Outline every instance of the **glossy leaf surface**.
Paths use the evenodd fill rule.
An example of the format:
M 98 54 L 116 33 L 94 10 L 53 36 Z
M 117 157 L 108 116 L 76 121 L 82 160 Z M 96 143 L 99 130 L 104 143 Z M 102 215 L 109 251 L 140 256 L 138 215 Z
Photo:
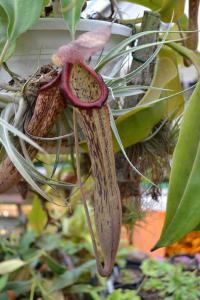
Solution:
M 151 85 L 155 87 L 160 87 L 160 89 L 165 88 L 167 90 L 152 89 L 150 88 L 141 100 L 140 103 L 141 104 L 147 103 L 153 100 L 155 100 L 161 97 L 170 97 L 168 102 L 166 100 L 165 113 L 166 117 L 169 117 L 176 112 L 176 115 L 182 113 L 184 105 L 184 99 L 183 94 L 176 94 L 182 90 L 179 76 L 177 59 L 174 51 L 167 47 L 163 46 L 159 53 L 157 60 L 157 63 L 155 68 L 153 80 Z M 176 95 L 173 97 L 175 93 Z
M 40 16 L 43 5 L 43 1 L 39 0 L 0 0 L 0 23 L 1 27 L 0 32 L 3 31 L 3 35 L 1 36 L 2 42 L 0 40 L 0 52 L 6 46 L 6 50 L 9 51 L 10 46 L 13 52 L 16 39 L 24 32 L 30 28 L 36 21 Z M 6 57 L 6 53 L 4 53 L 3 57 Z
M 161 120 L 164 111 L 164 107 L 163 103 L 154 103 L 156 104 L 138 107 L 123 115 L 116 120 L 116 124 L 120 138 L 124 147 L 125 148 L 141 141 L 147 137 L 151 132 L 152 128 Z M 118 144 L 116 140 L 114 140 L 114 149 L 117 153 L 120 149 Z
M 200 222 L 200 203 L 199 199 L 200 191 L 200 127 L 199 108 L 200 88 L 200 84 L 198 84 L 191 98 L 184 115 L 178 141 L 173 158 L 173 163 L 171 172 L 169 190 L 166 217 L 164 227 L 159 241 L 154 248 L 156 248 L 168 245 L 178 240 L 188 233 L 196 228 Z

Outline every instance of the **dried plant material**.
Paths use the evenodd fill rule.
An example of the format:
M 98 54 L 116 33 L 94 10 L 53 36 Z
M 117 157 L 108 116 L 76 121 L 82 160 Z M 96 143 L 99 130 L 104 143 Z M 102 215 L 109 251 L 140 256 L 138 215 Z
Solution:
M 60 92 L 59 87 L 60 75 L 58 75 L 51 83 L 46 85 L 40 89 L 36 102 L 33 114 L 28 124 L 27 128 L 27 132 L 32 135 L 41 137 L 45 137 L 51 130 L 59 113 L 63 110 L 66 105 L 63 100 L 63 97 Z M 0 165 L 0 193 L 6 192 L 8 190 L 18 183 L 21 180 L 21 176 L 11 161 L 8 156 Z M 30 145 L 28 145 L 27 150 L 31 159 L 34 158 L 38 151 L 37 149 Z M 15 147 L 20 151 L 20 144 Z
M 196 50 L 198 45 L 198 20 L 199 4 L 199 0 L 189 0 L 189 19 L 188 30 L 194 31 L 196 32 L 189 32 L 187 35 L 186 45 L 189 49 Z

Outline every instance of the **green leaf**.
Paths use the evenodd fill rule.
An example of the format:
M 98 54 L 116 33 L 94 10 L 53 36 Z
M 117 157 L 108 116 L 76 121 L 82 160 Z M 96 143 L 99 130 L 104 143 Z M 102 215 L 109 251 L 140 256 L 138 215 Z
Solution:
M 69 290 L 71 294 L 85 294 L 83 293 L 90 295 L 91 299 L 98 300 L 102 300 L 102 298 L 99 294 L 103 289 L 103 287 L 99 287 L 93 286 L 89 284 L 74 284 Z
M 43 230 L 47 223 L 48 217 L 47 219 L 47 214 L 43 208 L 41 204 L 41 202 L 36 196 L 34 200 L 33 199 L 33 204 L 31 212 L 28 215 L 29 224 L 34 231 L 39 235 L 42 234 Z
M 165 111 L 165 116 L 171 118 L 173 114 L 174 118 L 178 116 L 183 113 L 184 107 L 185 102 L 183 93 L 177 94 L 176 95 L 176 93 L 182 90 L 182 88 L 179 74 L 177 57 L 175 51 L 172 50 L 167 47 L 164 46 L 161 50 L 159 54 L 159 57 L 163 58 L 167 58 L 174 66 L 175 70 L 174 72 L 174 76 L 167 82 L 169 83 L 165 83 L 165 87 L 166 91 L 163 91 L 161 95 L 162 97 L 167 96 L 173 96 L 174 93 L 175 95 L 174 97 L 170 98 L 170 101 L 167 101 Z M 165 67 L 166 69 L 166 64 Z
M 8 22 L 7 35 L 9 39 L 9 40 L 13 40 L 17 39 L 20 35 L 31 27 L 36 21 L 39 17 L 43 6 L 43 1 L 39 0 L 33 0 L 35 1 L 29 0 L 0 0 L 0 4 L 3 8 L 6 13 L 8 18 Z
M 8 280 L 8 275 L 5 275 L 1 277 L 0 280 L 0 291 L 2 291 L 6 285 L 6 284 Z
M 75 34 L 77 23 L 79 22 L 80 18 L 81 11 L 83 6 L 85 2 L 85 0 L 61 0 L 62 13 L 65 21 L 68 26 L 72 36 L 72 39 L 75 39 Z
M 155 259 L 147 259 L 143 261 L 141 267 L 140 267 L 142 271 L 145 276 L 158 278 L 165 275 L 165 274 L 169 273 L 169 274 L 174 270 L 174 266 L 165 261 L 159 261 Z
M 154 77 L 148 91 L 139 104 L 139 105 L 131 109 L 125 110 L 123 114 L 120 111 L 120 115 L 115 122 L 120 137 L 124 148 L 131 146 L 145 139 L 151 133 L 154 126 L 162 119 L 172 115 L 175 109 L 178 113 L 182 112 L 184 100 L 181 94 L 180 80 L 178 74 L 176 61 L 173 59 L 174 52 L 164 48 L 161 51 L 157 60 Z M 114 151 L 116 152 L 120 151 L 120 147 L 116 139 L 114 139 Z M 131 92 L 128 85 L 123 88 L 123 92 L 125 95 L 127 87 L 127 92 Z M 172 87 L 174 91 L 165 91 L 166 86 Z M 85 145 L 82 142 L 81 147 L 86 150 Z M 162 72 L 164 68 L 166 72 Z
M 3 25 L 2 29 L 3 33 L 2 37 L 4 45 L 2 48 L 2 43 L 0 43 L 0 52 L 2 51 L 0 58 L 0 64 L 5 60 L 5 56 L 7 59 L 7 51 L 13 52 L 16 40 L 18 37 L 32 26 L 40 16 L 43 5 L 43 1 L 41 0 L 0 0 L 0 11 L 1 15 L 0 20 L 0 25 Z M 5 36 L 5 26 L 6 28 L 6 39 Z M 6 19 L 5 14 L 7 17 Z
M 3 300 L 9 300 L 8 297 L 7 292 L 2 292 L 4 293 L 0 293 L 0 299 Z
M 180 25 L 180 27 L 183 31 L 187 31 L 188 29 L 188 24 L 189 22 L 188 17 L 185 13 L 180 19 L 179 21 Z
M 60 246 L 60 235 L 56 234 L 53 234 L 49 235 L 42 235 L 38 242 L 37 242 L 39 246 L 39 247 L 46 251 L 52 251 L 56 249 Z
M 174 14 L 173 22 L 174 21 L 178 21 L 184 14 L 185 4 L 185 0 L 163 0 L 162 3 L 161 10 L 160 8 L 159 12 L 161 16 L 161 19 L 165 22 L 170 22 L 173 14 Z
M 163 46 L 159 53 L 157 60 L 156 66 L 154 70 L 154 76 L 151 85 L 161 88 L 159 89 L 149 89 L 145 95 L 141 100 L 139 104 L 143 104 L 161 97 L 167 96 L 173 96 L 174 93 L 176 96 L 170 98 L 170 101 L 166 101 L 165 112 L 165 117 L 169 117 L 173 114 L 176 116 L 183 112 L 184 104 L 184 99 L 183 94 L 177 94 L 177 92 L 181 91 L 181 85 L 179 76 L 178 67 L 176 56 L 174 51 L 165 46 Z M 165 88 L 162 93 L 162 88 Z M 165 69 L 165 72 L 162 71 Z
M 116 124 L 118 132 L 124 147 L 125 148 L 132 145 L 137 143 L 143 140 L 150 134 L 152 129 L 161 119 L 163 115 L 164 108 L 163 103 L 157 103 L 153 105 L 149 105 L 138 107 L 125 114 L 121 116 L 116 120 Z M 116 140 L 114 140 L 114 148 L 115 152 L 119 152 L 120 148 Z
M 6 42 L 7 32 L 7 25 L 8 21 L 7 20 L 7 16 L 5 12 L 1 6 L 0 7 L 0 53 L 2 49 Z
M 49 255 L 45 255 L 44 258 L 47 263 L 49 267 L 54 273 L 59 274 L 64 274 L 62 273 L 66 272 L 66 268 L 65 268 L 62 266 L 54 259 L 50 256 Z
M 136 293 L 136 291 L 128 290 L 124 290 L 118 289 L 114 291 L 113 290 L 112 294 L 107 297 L 106 300 L 131 300 L 129 299 L 134 300 L 141 300 L 140 295 L 139 297 Z
M 154 248 L 154 249 L 171 244 L 183 237 L 183 236 L 197 227 L 200 222 L 200 203 L 199 199 L 200 189 L 200 127 L 199 108 L 200 88 L 200 84 L 198 84 L 190 100 L 187 108 L 184 114 L 181 126 L 178 142 L 174 152 L 172 168 L 170 178 L 168 198 L 167 208 L 165 222 L 163 230 L 160 239 Z
M 35 231 L 27 230 L 22 236 L 20 242 L 20 249 L 21 251 L 25 251 L 29 249 L 31 244 L 36 240 L 36 236 L 34 232 Z
M 92 261 L 89 261 L 72 270 L 68 271 L 61 275 L 53 282 L 49 293 L 74 285 L 83 274 L 90 272 L 95 269 L 95 260 L 90 260 Z
M 44 6 L 48 6 L 50 4 L 50 0 L 44 0 Z
M 134 3 L 145 6 L 151 9 L 160 13 L 162 21 L 166 22 L 170 22 L 173 14 L 174 12 L 174 17 L 173 21 L 175 21 L 179 20 L 182 15 L 184 14 L 185 0 L 153 0 L 155 1 L 149 0 L 126 0 L 126 1 Z
M 13 259 L 5 261 L 0 263 L 0 275 L 5 275 L 14 271 L 15 271 L 20 268 L 26 264 L 26 262 L 25 262 L 20 259 L 16 258 L 17 259 Z
M 134 107 L 129 111 L 119 117 L 116 121 L 116 126 L 124 148 L 125 148 L 143 140 L 151 133 L 153 127 L 163 118 L 171 116 L 174 111 L 178 113 L 182 112 L 184 103 L 184 99 L 180 92 L 181 89 L 176 60 L 174 57 L 174 51 L 170 51 L 167 47 L 163 47 L 160 51 L 154 72 L 154 76 L 151 85 L 153 87 L 159 87 L 159 89 L 151 88 L 151 86 L 140 102 L 138 106 Z M 119 152 L 119 146 L 116 140 L 114 140 L 114 150 Z M 173 88 L 173 91 L 167 91 L 163 89 L 167 88 Z M 162 72 L 164 68 L 166 72 Z
M 134 171 L 148 182 L 151 184 L 153 184 L 153 182 L 152 182 L 139 171 L 130 160 L 128 157 L 123 145 L 116 126 L 115 121 L 110 111 L 110 123 L 112 130 L 112 131 L 119 146 L 124 156 L 131 167 Z
M 28 292 L 29 291 L 30 291 L 32 281 L 31 280 L 29 281 L 18 281 L 8 282 L 6 286 L 6 290 L 10 290 L 15 291 L 13 292 L 17 295 L 16 296 L 22 295 Z M 0 293 L 0 299 L 4 300 L 2 299 L 4 298 L 1 298 L 2 293 L 1 295 Z

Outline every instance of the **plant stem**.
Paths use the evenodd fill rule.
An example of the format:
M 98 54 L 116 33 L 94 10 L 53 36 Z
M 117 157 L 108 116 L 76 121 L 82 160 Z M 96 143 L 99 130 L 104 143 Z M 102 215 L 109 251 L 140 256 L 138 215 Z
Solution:
M 10 45 L 10 41 L 8 39 L 5 44 L 1 54 L 0 57 L 0 70 L 1 68 L 2 63 L 3 65 L 4 58 L 8 49 Z
M 10 94 L 2 92 L 0 92 L 0 101 L 2 101 L 8 103 L 14 103 L 12 102 L 17 103 L 19 103 L 19 98 L 15 96 L 17 95 L 13 94 Z
M 192 50 L 196 50 L 198 45 L 198 20 L 199 4 L 199 0 L 190 0 L 189 3 L 189 19 L 188 30 L 195 31 L 192 33 L 187 33 L 186 47 L 187 47 Z
M 3 83 L 0 83 L 0 90 L 12 91 L 13 92 L 18 92 L 22 89 L 15 87 L 11 86 Z
M 6 63 L 4 62 L 2 63 L 4 70 L 5 68 L 5 70 L 15 82 L 20 83 L 19 77 L 21 77 L 19 75 L 10 70 L 10 69 Z
M 29 300 L 34 300 L 34 295 L 35 293 L 36 283 L 34 279 L 31 286 L 30 296 Z
M 142 22 L 142 18 L 137 18 L 133 19 L 120 19 L 116 20 L 119 21 L 117 22 L 124 25 L 133 24 L 134 25 Z

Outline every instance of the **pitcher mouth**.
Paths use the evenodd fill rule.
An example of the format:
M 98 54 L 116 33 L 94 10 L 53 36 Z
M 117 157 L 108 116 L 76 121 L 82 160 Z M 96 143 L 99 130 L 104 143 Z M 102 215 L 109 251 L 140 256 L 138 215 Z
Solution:
M 61 78 L 61 82 L 60 89 L 62 94 L 71 102 L 73 106 L 83 109 L 101 108 L 106 101 L 108 97 L 108 89 L 101 76 L 97 73 L 90 67 L 87 65 L 82 63 L 78 63 L 81 67 L 85 69 L 87 72 L 91 74 L 98 84 L 99 85 L 100 95 L 98 98 L 93 101 L 87 102 L 85 99 L 84 101 L 77 96 L 72 87 L 70 83 L 71 75 L 74 64 L 68 63 L 66 63 L 63 68 Z
M 61 77 L 61 72 L 59 72 L 55 77 L 55 78 L 50 81 L 39 88 L 38 93 L 38 94 L 49 89 L 50 88 L 51 88 L 57 85 L 60 85 Z

